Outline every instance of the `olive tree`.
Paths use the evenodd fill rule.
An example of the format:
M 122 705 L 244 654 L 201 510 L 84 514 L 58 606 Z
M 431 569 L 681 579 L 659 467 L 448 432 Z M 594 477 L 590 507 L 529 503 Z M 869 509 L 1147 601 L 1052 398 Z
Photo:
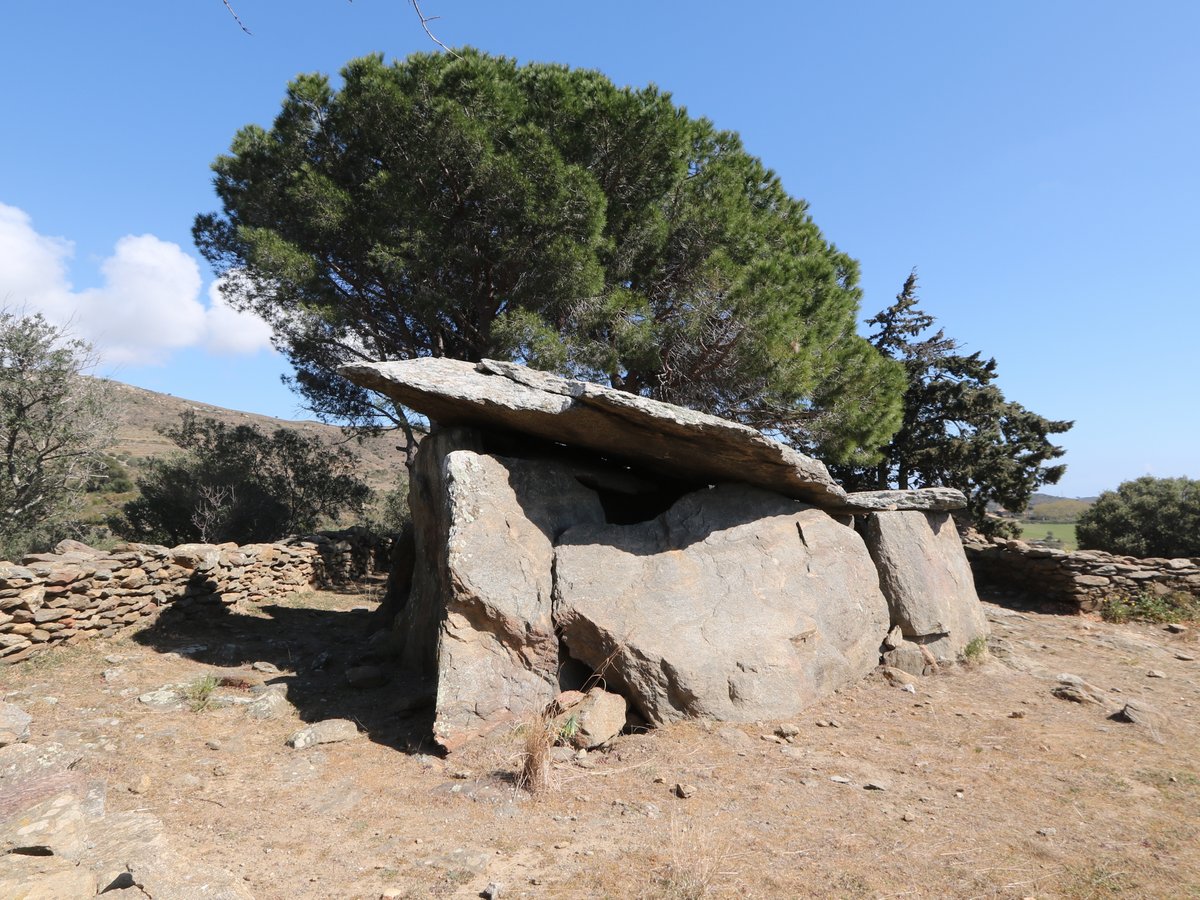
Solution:
M 0 558 L 13 559 L 56 538 L 70 517 L 76 496 L 108 468 L 102 452 L 112 438 L 111 398 L 106 382 L 85 375 L 95 362 L 91 346 L 38 314 L 28 315 L 0 309 L 0 467 Z

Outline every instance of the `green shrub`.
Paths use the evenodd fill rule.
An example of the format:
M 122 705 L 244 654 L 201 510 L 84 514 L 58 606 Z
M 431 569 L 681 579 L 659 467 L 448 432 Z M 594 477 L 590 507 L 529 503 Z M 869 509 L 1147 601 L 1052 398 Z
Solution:
M 141 496 L 123 505 L 123 516 L 110 521 L 113 529 L 132 539 L 172 545 L 191 541 L 247 543 L 276 540 L 286 535 L 310 532 L 346 512 L 361 513 L 371 491 L 354 473 L 355 461 L 346 447 L 332 447 L 292 429 L 280 428 L 268 434 L 248 425 L 232 426 L 185 412 L 180 426 L 163 432 L 184 452 L 174 457 L 151 460 L 137 482 Z
M 1120 624 L 1132 621 L 1143 621 L 1157 623 L 1179 622 L 1200 619 L 1200 598 L 1188 593 L 1180 591 L 1159 595 L 1151 591 L 1139 591 L 1131 593 L 1118 593 L 1105 596 L 1100 607 L 1100 615 L 1104 620 Z
M 202 712 L 212 704 L 212 695 L 221 682 L 213 675 L 205 675 L 197 679 L 188 685 L 184 692 L 191 708 L 195 712 Z
M 1147 476 L 1121 484 L 1115 492 L 1104 492 L 1090 508 L 1079 517 L 1076 531 L 1079 547 L 1142 558 L 1151 557 L 1179 558 L 1200 556 L 1200 481 L 1183 478 L 1158 478 Z
M 963 658 L 969 663 L 978 663 L 982 661 L 987 654 L 987 639 L 982 636 L 977 636 L 968 642 L 963 652 Z

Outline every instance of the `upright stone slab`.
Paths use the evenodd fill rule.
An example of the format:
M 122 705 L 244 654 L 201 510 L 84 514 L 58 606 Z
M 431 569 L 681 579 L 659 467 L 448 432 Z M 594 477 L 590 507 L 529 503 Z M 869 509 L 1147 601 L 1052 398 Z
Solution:
M 972 639 L 988 635 L 987 623 L 975 589 L 973 578 L 952 515 L 944 512 L 896 511 L 874 513 L 865 517 L 864 538 L 879 571 L 880 584 L 889 604 L 893 624 L 899 625 L 906 641 L 919 647 L 897 647 L 890 662 L 912 671 L 916 667 L 903 661 L 920 659 L 919 646 L 939 661 L 956 659 Z
M 422 440 L 410 471 L 409 491 L 410 509 L 414 526 L 414 556 L 416 561 L 408 593 L 394 623 L 401 642 L 401 664 L 405 669 L 429 676 L 436 674 L 438 634 L 445 615 L 447 598 L 451 593 L 450 575 L 446 558 L 450 522 L 447 504 L 444 467 L 447 456 L 456 450 L 482 450 L 482 439 L 478 432 L 467 427 L 436 430 Z
M 653 521 L 627 526 L 589 524 L 567 530 L 556 551 L 555 618 L 570 655 L 599 671 L 611 688 L 624 694 L 651 725 L 697 716 L 736 722 L 788 717 L 816 699 L 864 676 L 877 664 L 879 647 L 888 629 L 888 611 L 873 564 L 858 533 L 821 511 L 778 495 L 741 485 L 729 485 L 689 494 Z
M 553 542 L 567 527 L 584 522 L 602 522 L 605 518 L 597 494 L 580 484 L 570 466 L 556 461 L 503 458 L 466 450 L 447 453 L 441 465 L 442 509 L 447 532 L 443 550 L 434 563 L 442 570 L 425 582 L 442 586 L 445 605 L 437 631 L 437 693 L 434 729 L 436 740 L 450 750 L 512 718 L 540 712 L 558 691 L 558 640 L 552 619 Z

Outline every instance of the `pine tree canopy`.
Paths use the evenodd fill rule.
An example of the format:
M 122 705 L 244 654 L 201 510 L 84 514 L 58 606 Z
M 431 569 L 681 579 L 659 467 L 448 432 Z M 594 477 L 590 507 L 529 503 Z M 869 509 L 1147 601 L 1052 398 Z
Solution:
M 857 263 L 824 239 L 802 201 L 787 194 L 775 174 L 744 150 L 738 135 L 688 114 L 657 88 L 619 88 L 598 72 L 516 62 L 466 49 L 459 54 L 418 54 L 391 65 L 374 55 L 347 64 L 336 89 L 325 75 L 305 75 L 293 80 L 271 129 L 248 125 L 213 166 L 222 212 L 198 216 L 193 230 L 199 247 L 221 275 L 230 302 L 265 317 L 295 370 L 293 385 L 326 421 L 403 424 L 403 412 L 334 374 L 340 363 L 431 356 L 507 359 L 722 415 L 757 427 L 834 461 L 868 463 L 899 424 L 905 372 L 854 332 L 859 300 Z

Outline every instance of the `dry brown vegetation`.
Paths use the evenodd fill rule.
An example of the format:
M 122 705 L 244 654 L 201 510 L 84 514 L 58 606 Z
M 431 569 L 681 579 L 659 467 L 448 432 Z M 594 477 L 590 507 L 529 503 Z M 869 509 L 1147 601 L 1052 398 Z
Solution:
M 0 672 L 0 691 L 34 715 L 33 742 L 75 745 L 84 755 L 81 767 L 108 780 L 109 808 L 152 810 L 181 851 L 236 873 L 258 898 L 478 896 L 491 882 L 507 897 L 924 897 L 1071 898 L 1200 896 L 1200 666 L 1197 629 L 1174 635 L 1159 626 L 1109 623 L 987 605 L 995 634 L 987 658 L 917 681 L 915 695 L 877 676 L 814 705 L 796 719 L 791 743 L 777 735 L 778 721 L 741 725 L 693 722 L 619 738 L 610 749 L 571 761 L 544 760 L 553 782 L 535 798 L 519 787 L 524 731 L 513 728 L 443 760 L 422 744 L 429 713 L 420 707 L 421 686 L 396 678 L 382 688 L 350 689 L 342 673 L 361 656 L 373 626 L 371 595 L 310 594 L 285 604 L 194 619 L 166 619 L 135 635 L 66 649 Z M 238 677 L 255 661 L 278 665 L 293 708 L 281 720 L 253 720 L 219 700 L 239 687 L 213 687 L 203 708 L 153 711 L 136 697 L 161 685 Z M 296 751 L 283 744 L 304 720 L 356 718 L 369 738 Z M 1071 703 L 1051 695 L 1062 673 L 1076 674 L 1098 689 L 1108 705 Z M 1151 726 L 1116 722 L 1108 714 L 1133 699 L 1161 714 Z M 681 783 L 695 788 L 685 799 L 675 788 Z

